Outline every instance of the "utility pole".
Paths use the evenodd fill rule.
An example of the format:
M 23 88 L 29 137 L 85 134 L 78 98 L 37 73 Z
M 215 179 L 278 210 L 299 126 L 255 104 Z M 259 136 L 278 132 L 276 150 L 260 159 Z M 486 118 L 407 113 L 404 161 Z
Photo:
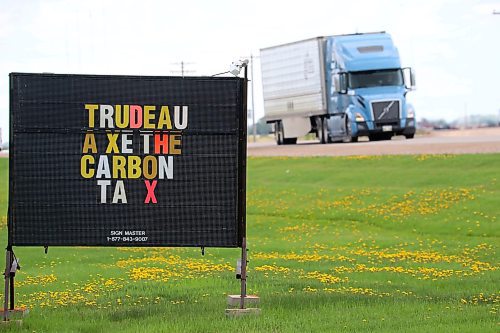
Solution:
M 253 129 L 252 127 L 253 133 L 253 141 L 255 144 L 256 140 L 256 131 L 255 112 L 254 93 L 254 58 L 252 53 L 250 57 L 251 78 L 251 85 L 252 111 L 252 119 Z
M 195 63 L 180 61 L 182 62 L 172 63 L 172 65 L 180 66 L 180 70 L 172 70 L 171 73 L 174 74 L 181 74 L 182 77 L 186 76 L 184 75 L 187 74 L 196 72 L 193 70 L 187 70 L 184 68 L 188 65 L 191 65 Z
M 467 129 L 468 127 L 468 121 L 467 106 L 467 102 L 464 102 L 464 129 Z
M 500 126 L 500 108 L 498 111 L 498 117 L 497 126 Z M 500 11 L 494 10 L 493 11 L 493 15 L 500 15 Z
M 250 67 L 250 71 L 251 77 L 250 81 L 251 85 L 251 95 L 252 103 L 251 101 L 252 115 L 252 130 L 253 142 L 256 142 L 256 136 L 257 134 L 255 114 L 254 89 L 254 60 L 258 58 L 260 58 L 260 56 L 254 56 L 251 52 L 250 59 L 250 64 L 249 62 Z M 246 57 L 241 57 L 244 58 L 248 58 Z

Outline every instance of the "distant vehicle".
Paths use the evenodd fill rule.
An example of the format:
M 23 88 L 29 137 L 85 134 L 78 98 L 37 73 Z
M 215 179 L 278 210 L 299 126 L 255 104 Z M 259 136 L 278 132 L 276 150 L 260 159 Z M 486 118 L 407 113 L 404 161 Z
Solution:
M 386 140 L 395 135 L 404 135 L 408 140 L 414 137 L 416 124 L 414 107 L 405 101 L 407 92 L 415 89 L 415 78 L 411 68 L 401 68 L 399 54 L 389 34 L 382 32 L 320 37 L 261 49 L 261 64 L 265 114 L 265 120 L 273 126 L 277 144 L 296 144 L 297 138 L 314 132 L 321 143 L 341 141 L 346 142 L 356 142 L 359 136 L 368 136 L 370 140 Z

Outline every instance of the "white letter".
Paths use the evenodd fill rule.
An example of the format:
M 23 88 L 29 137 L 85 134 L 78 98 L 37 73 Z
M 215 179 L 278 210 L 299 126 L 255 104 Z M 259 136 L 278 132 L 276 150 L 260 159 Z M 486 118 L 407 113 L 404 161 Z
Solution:
M 118 200 L 121 200 L 122 203 L 127 203 L 126 192 L 125 194 L 124 184 L 122 180 L 118 180 L 116 183 L 115 191 L 114 192 L 113 199 L 112 203 L 118 203 Z
M 133 151 L 133 149 L 128 146 L 132 144 L 132 140 L 128 137 L 132 134 L 121 134 L 121 143 L 122 148 L 121 152 L 124 154 L 131 154 Z
M 109 166 L 108 157 L 105 155 L 100 155 L 99 160 L 96 176 L 96 178 L 111 178 L 111 175 Z
M 152 134 L 148 134 L 145 133 L 141 134 L 143 136 L 144 148 L 144 154 L 149 154 L 149 139 L 151 135 Z
M 101 203 L 106 203 L 107 185 L 108 187 L 111 183 L 111 181 L 109 180 L 98 180 L 97 182 L 98 186 L 101 186 Z
M 179 119 L 180 117 L 179 112 L 180 114 L 180 106 L 174 106 L 174 125 L 176 129 L 184 129 L 187 127 L 188 123 L 188 106 L 182 106 L 182 122 L 181 124 Z
M 113 119 L 114 110 L 112 106 L 110 105 L 100 105 L 100 127 L 102 128 L 106 128 L 105 124 L 107 120 L 108 125 L 107 128 L 114 128 L 114 124 Z
M 159 179 L 164 179 L 164 175 L 166 175 L 168 180 L 169 179 L 173 179 L 173 156 L 169 156 L 167 157 L 168 161 L 168 164 L 165 160 L 165 156 L 159 156 L 159 165 L 158 169 Z

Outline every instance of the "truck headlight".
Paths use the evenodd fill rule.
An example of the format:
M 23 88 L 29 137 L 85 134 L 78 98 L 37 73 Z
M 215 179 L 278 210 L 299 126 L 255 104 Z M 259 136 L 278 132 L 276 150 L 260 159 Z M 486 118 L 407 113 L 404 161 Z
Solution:
M 365 119 L 362 114 L 361 114 L 357 112 L 356 114 L 355 112 L 355 121 L 358 122 L 364 122 L 365 120 Z
M 407 110 L 407 118 L 413 118 L 415 117 L 415 113 L 413 107 L 409 107 Z

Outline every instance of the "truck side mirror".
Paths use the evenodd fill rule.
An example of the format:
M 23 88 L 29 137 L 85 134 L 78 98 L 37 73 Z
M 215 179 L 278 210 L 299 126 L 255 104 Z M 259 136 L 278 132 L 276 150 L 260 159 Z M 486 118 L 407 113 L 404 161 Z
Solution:
M 341 72 L 342 73 L 337 73 L 333 75 L 333 80 L 335 92 L 339 93 L 340 94 L 346 94 L 347 92 L 347 73 Z
M 408 67 L 409 68 L 403 68 L 403 75 L 405 87 L 410 90 L 416 90 L 415 73 L 413 69 Z

